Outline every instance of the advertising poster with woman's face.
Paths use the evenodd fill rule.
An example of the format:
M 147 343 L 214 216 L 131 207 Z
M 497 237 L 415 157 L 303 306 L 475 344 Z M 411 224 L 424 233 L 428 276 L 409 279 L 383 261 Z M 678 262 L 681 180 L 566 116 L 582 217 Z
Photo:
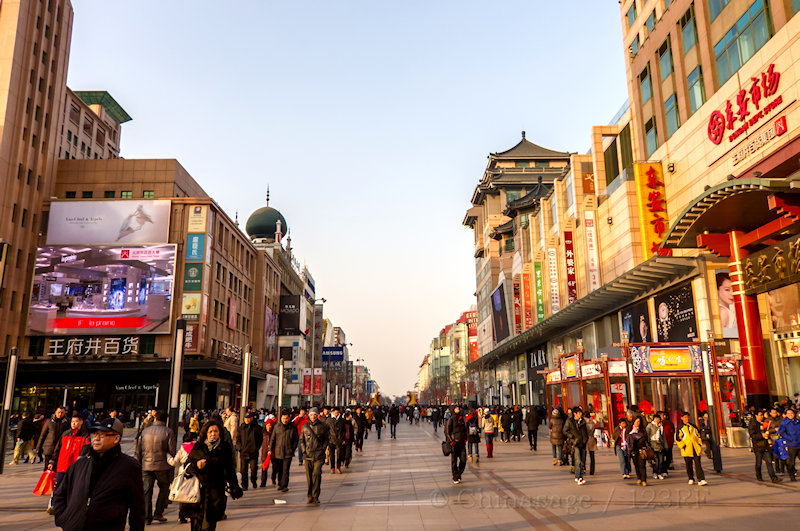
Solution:
M 800 316 L 800 292 L 797 285 L 793 284 L 766 292 L 769 303 L 772 326 L 774 330 L 798 324 Z
M 654 303 L 656 310 L 656 336 L 658 342 L 686 342 L 698 340 L 693 294 L 691 282 L 687 282 L 654 297 Z
M 736 314 L 735 310 L 732 286 L 729 269 L 717 270 L 715 274 L 719 309 L 720 320 L 723 338 L 738 338 L 738 331 Z
M 639 303 L 626 308 L 621 311 L 622 323 L 622 330 L 628 332 L 629 341 L 633 343 L 638 343 L 653 342 L 653 337 L 650 328 L 650 314 L 647 301 L 643 301 Z

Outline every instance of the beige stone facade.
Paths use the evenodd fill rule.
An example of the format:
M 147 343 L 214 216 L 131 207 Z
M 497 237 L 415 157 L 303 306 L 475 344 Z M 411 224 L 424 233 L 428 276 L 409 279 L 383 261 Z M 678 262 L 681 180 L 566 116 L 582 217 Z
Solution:
M 120 157 L 121 124 L 131 119 L 111 95 L 104 91 L 83 91 L 75 92 L 67 87 L 63 119 L 60 135 L 58 158 L 67 160 L 78 159 L 110 159 Z

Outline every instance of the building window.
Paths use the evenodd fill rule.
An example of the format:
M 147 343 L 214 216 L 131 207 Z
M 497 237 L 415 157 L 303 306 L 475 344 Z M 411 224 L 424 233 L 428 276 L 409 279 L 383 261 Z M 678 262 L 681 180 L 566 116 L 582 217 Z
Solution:
M 115 198 L 115 191 L 111 190 L 106 190 L 104 193 L 104 198 Z
M 714 47 L 719 82 L 720 86 L 726 81 L 767 42 L 770 36 L 770 26 L 766 9 L 763 0 L 756 0 L 737 22 Z
M 67 141 L 70 142 L 71 142 L 72 138 L 72 134 L 71 130 L 67 130 Z
M 652 96 L 652 87 L 649 68 L 648 64 L 639 76 L 642 105 L 646 104 Z
M 703 83 L 703 79 L 701 67 L 698 66 L 687 76 L 690 104 L 690 109 L 692 114 L 695 112 L 702 106 L 705 101 L 705 93 Z
M 530 163 L 526 161 L 519 161 L 515 162 L 515 167 L 518 168 L 528 168 L 530 165 Z
M 634 38 L 631 44 L 630 50 L 631 52 L 634 56 L 639 53 L 640 41 L 638 33 L 637 33 Z
M 645 133 L 647 156 L 649 157 L 655 151 L 658 146 L 657 130 L 656 129 L 655 117 L 653 117 L 645 123 Z
M 82 194 L 82 198 L 92 198 L 93 196 L 93 192 L 91 191 L 83 191 Z
M 512 252 L 515 250 L 514 239 L 513 237 L 509 237 L 505 239 L 504 244 L 504 251 L 507 252 Z
M 670 3 L 670 0 L 664 0 L 664 10 L 665 10 L 669 7 Z
M 153 190 L 146 190 L 144 191 L 143 192 L 143 198 L 154 198 L 155 196 L 155 194 Z
M 546 161 L 536 161 L 535 160 L 534 165 L 536 168 L 547 168 L 548 166 L 548 162 Z
M 674 70 L 673 60 L 672 58 L 670 40 L 668 36 L 667 38 L 658 50 L 661 79 L 663 82 Z
M 693 11 L 693 7 L 690 7 L 680 20 L 681 31 L 683 44 L 683 49 L 684 55 L 688 53 L 695 44 L 697 39 L 695 21 Z
M 553 234 L 558 234 L 559 230 L 559 212 L 557 198 L 557 193 L 555 189 L 554 190 L 551 202 L 552 218 L 552 230 Z
M 792 10 L 793 14 L 798 12 L 799 10 L 800 12 L 800 0 L 792 0 Z
M 74 191 L 66 191 L 65 194 L 65 198 L 69 199 L 76 198 L 76 192 Z
M 654 28 L 656 21 L 655 12 L 653 11 L 648 17 L 645 24 L 647 29 L 648 35 L 654 30 Z
M 573 183 L 574 181 L 572 173 L 569 173 L 564 181 L 566 190 L 567 202 L 567 208 L 570 209 L 574 205 L 575 201 L 575 196 Z
M 729 4 L 731 0 L 708 0 L 709 14 L 710 20 L 714 21 L 724 8 Z
M 666 138 L 670 138 L 678 128 L 680 125 L 680 120 L 678 112 L 676 95 L 674 93 L 664 102 L 666 123 Z
M 132 198 L 133 196 L 133 192 L 131 191 L 121 191 L 120 197 L 123 198 Z
M 628 27 L 630 28 L 633 24 L 637 16 L 636 3 L 634 0 L 629 10 L 627 15 Z
M 538 216 L 539 220 L 539 245 L 540 249 L 545 249 L 545 240 L 544 217 L 544 213 L 540 211 Z

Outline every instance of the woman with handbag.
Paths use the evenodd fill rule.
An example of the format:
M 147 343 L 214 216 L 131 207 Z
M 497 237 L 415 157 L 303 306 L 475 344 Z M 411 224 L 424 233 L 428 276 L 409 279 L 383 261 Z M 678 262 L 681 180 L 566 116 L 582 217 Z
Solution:
M 493 441 L 495 434 L 495 428 L 496 426 L 495 421 L 488 407 L 483 409 L 483 416 L 480 424 L 483 429 L 485 436 L 487 458 L 493 458 Z
M 629 449 L 631 460 L 633 461 L 636 472 L 638 485 L 647 486 L 647 475 L 646 462 L 648 458 L 648 450 L 652 452 L 646 432 L 645 428 L 642 424 L 642 417 L 638 416 L 634 418 L 628 437 L 627 444 Z
M 183 443 L 177 451 L 175 456 L 171 456 L 167 455 L 167 461 L 169 465 L 176 468 L 176 479 L 181 476 L 185 470 L 188 457 L 195 444 L 197 433 L 191 430 L 183 435 Z M 192 504 L 179 503 L 179 522 L 183 524 L 187 522 L 189 518 L 189 511 Z
M 188 456 L 186 471 L 199 478 L 201 486 L 201 493 L 200 504 L 192 505 L 189 511 L 192 531 L 215 531 L 217 522 L 224 516 L 226 504 L 226 487 L 228 488 L 232 499 L 236 500 L 242 496 L 243 492 L 238 483 L 231 445 L 220 437 L 224 426 L 219 420 L 211 419 L 202 427 L 198 440 Z

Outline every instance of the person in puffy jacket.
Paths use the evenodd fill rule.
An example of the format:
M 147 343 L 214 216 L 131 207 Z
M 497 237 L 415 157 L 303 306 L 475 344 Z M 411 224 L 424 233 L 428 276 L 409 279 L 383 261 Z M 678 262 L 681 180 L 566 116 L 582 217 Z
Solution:
M 271 420 L 267 419 L 264 423 L 262 430 L 262 443 L 261 450 L 262 472 L 260 485 L 263 489 L 267 484 L 268 472 L 269 466 L 264 466 L 264 463 L 268 463 L 268 457 L 271 437 L 273 430 L 274 424 Z M 276 485 L 277 472 L 273 463 L 272 470 L 272 485 Z
M 58 407 L 51 418 L 43 426 L 39 438 L 37 446 L 36 453 L 43 456 L 44 464 L 44 469 L 48 469 L 51 460 L 56 446 L 61 437 L 66 430 L 70 429 L 70 425 L 69 421 L 66 417 L 66 411 L 64 407 Z
M 632 423 L 630 431 L 628 434 L 627 442 L 630 454 L 630 458 L 634 465 L 637 477 L 637 485 L 647 486 L 647 478 L 646 459 L 642 452 L 649 446 L 649 441 L 642 416 L 635 416 Z
M 466 445 L 468 433 L 467 427 L 459 406 L 454 406 L 452 410 L 452 414 L 445 427 L 445 436 L 446 440 L 451 446 L 451 466 L 453 481 L 454 485 L 461 483 L 461 477 L 466 466 Z
M 270 441 L 270 454 L 274 469 L 278 469 L 278 490 L 282 492 L 288 491 L 289 475 L 291 462 L 298 445 L 298 434 L 295 426 L 290 420 L 290 411 L 285 409 L 281 412 L 280 421 L 274 426 L 272 435 Z
M 344 413 L 344 420 L 342 432 L 342 439 L 337 452 L 338 456 L 337 470 L 341 473 L 342 464 L 346 468 L 348 468 L 352 457 L 352 450 L 355 439 L 355 429 L 352 414 L 349 410 Z
M 564 436 L 563 432 L 564 422 L 558 409 L 553 409 L 549 426 L 549 432 L 550 442 L 552 446 L 553 462 L 554 466 L 558 465 L 563 466 L 562 448 L 564 443 Z
M 587 429 L 589 436 L 586 448 L 589 461 L 589 475 L 594 475 L 595 471 L 595 457 L 598 446 L 597 438 L 595 435 L 595 431 L 597 428 L 597 423 L 595 419 L 595 413 L 591 413 L 586 420 Z
M 783 480 L 776 475 L 773 466 L 771 456 L 771 451 L 769 439 L 769 429 L 767 424 L 765 427 L 765 416 L 763 411 L 757 411 L 752 417 L 748 426 L 748 430 L 752 446 L 752 450 L 755 458 L 755 476 L 758 481 L 763 481 L 762 474 L 762 460 L 766 463 L 767 471 L 773 483 L 778 483 Z
M 541 423 L 539 413 L 536 407 L 532 406 L 528 408 L 525 421 L 527 427 L 529 444 L 531 451 L 537 451 L 537 437 L 539 424 Z
M 144 490 L 146 517 L 148 524 L 152 523 L 153 519 L 163 523 L 167 520 L 163 513 L 167 506 L 170 481 L 170 466 L 166 458 L 176 453 L 175 436 L 173 430 L 166 426 L 167 414 L 163 411 L 157 411 L 154 423 L 144 429 L 135 443 L 135 457 L 142 467 L 142 474 L 144 485 Z M 153 511 L 152 503 L 153 489 L 157 482 L 159 490 L 155 510 Z
M 468 461 L 472 462 L 473 458 L 472 454 L 474 449 L 475 455 L 475 464 L 479 463 L 479 447 L 481 422 L 478 413 L 472 408 L 465 419 L 468 431 L 467 439 L 468 445 Z
M 693 466 L 699 481 L 698 485 L 707 485 L 701 463 L 701 456 L 703 448 L 701 436 L 697 427 L 690 423 L 688 412 L 684 411 L 681 415 L 681 423 L 676 431 L 676 443 L 680 450 L 685 462 L 689 485 L 694 484 L 694 479 Z
M 84 425 L 83 416 L 77 411 L 73 411 L 70 422 L 70 429 L 64 432 L 61 437 L 54 450 L 52 461 L 48 466 L 49 471 L 55 469 L 56 473 L 55 482 L 56 487 L 63 478 L 70 465 L 76 461 L 83 451 L 87 450 L 90 443 L 87 430 Z
M 650 446 L 655 454 L 655 459 L 652 464 L 654 479 L 658 479 L 663 480 L 667 471 L 664 466 L 664 452 L 666 445 L 666 441 L 661 416 L 655 413 L 651 422 L 647 425 L 646 430 L 648 437 Z
M 177 450 L 175 456 L 167 455 L 168 464 L 176 468 L 176 476 L 182 474 L 186 468 L 188 460 L 188 456 L 195 445 L 196 439 L 199 433 L 190 430 L 183 435 L 183 444 Z M 190 508 L 190 504 L 180 503 L 178 515 L 180 524 L 186 523 L 190 517 L 189 512 Z
M 308 496 L 307 504 L 320 504 L 319 498 L 321 485 L 322 467 L 324 463 L 326 449 L 329 443 L 330 430 L 327 424 L 319 419 L 319 413 L 317 407 L 312 407 L 308 414 L 309 421 L 304 425 L 300 439 L 300 448 L 304 455 L 304 464 L 308 487 L 307 496 Z
M 583 416 L 583 411 L 579 406 L 573 409 L 573 417 L 568 419 L 563 428 L 564 435 L 571 441 L 573 449 L 573 463 L 576 483 L 580 485 L 586 484 L 583 475 L 583 471 L 585 467 L 586 455 L 586 449 L 589 439 L 589 434 L 586 422 Z
M 781 422 L 778 429 L 778 433 L 781 438 L 785 440 L 788 451 L 787 467 L 789 476 L 791 481 L 796 481 L 796 469 L 795 462 L 797 457 L 800 452 L 800 419 L 796 418 L 796 412 L 790 407 L 785 413 L 785 417 Z
M 257 413 L 251 411 L 245 415 L 244 421 L 238 428 L 238 433 L 236 445 L 236 449 L 239 454 L 239 467 L 242 477 L 242 482 L 241 487 L 244 491 L 248 490 L 248 480 L 247 476 L 249 468 L 250 478 L 253 488 L 257 488 L 257 472 L 258 460 L 262 442 L 262 430 L 256 421 L 257 417 Z
M 496 425 L 494 417 L 493 417 L 489 408 L 484 408 L 481 422 L 481 426 L 483 430 L 486 444 L 487 458 L 493 458 L 493 442 L 496 431 Z

